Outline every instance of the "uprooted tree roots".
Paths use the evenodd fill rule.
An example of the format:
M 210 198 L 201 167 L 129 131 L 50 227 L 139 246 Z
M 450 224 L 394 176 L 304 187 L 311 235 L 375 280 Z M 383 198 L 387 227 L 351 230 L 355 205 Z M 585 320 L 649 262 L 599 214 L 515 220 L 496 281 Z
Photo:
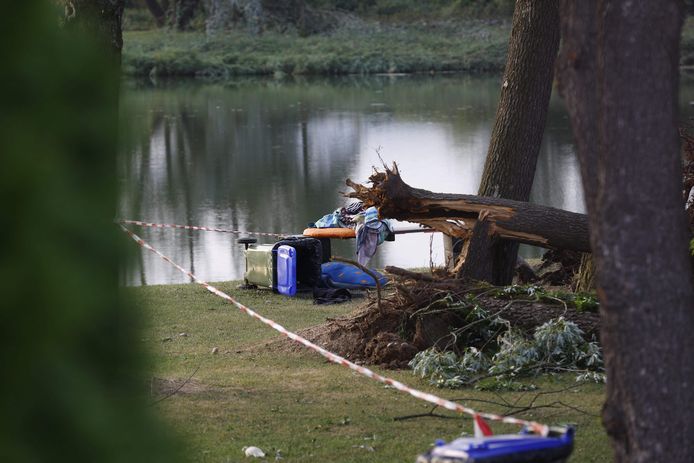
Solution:
M 404 368 L 417 353 L 431 347 L 461 353 L 468 347 L 484 348 L 491 338 L 499 334 L 509 326 L 527 334 L 546 322 L 561 317 L 576 324 L 583 332 L 586 339 L 598 338 L 599 314 L 584 309 L 595 309 L 594 303 L 570 294 L 548 292 L 538 287 L 514 287 L 501 288 L 464 283 L 447 275 L 418 274 L 394 267 L 386 267 L 393 280 L 390 290 L 384 291 L 379 311 L 375 295 L 371 295 L 367 303 L 357 311 L 344 318 L 330 319 L 324 324 L 303 330 L 302 335 L 316 343 L 353 361 L 393 368 Z

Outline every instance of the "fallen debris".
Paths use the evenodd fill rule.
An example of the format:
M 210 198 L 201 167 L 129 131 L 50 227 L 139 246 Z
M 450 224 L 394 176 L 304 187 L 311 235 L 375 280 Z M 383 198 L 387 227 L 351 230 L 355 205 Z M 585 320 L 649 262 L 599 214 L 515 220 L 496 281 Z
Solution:
M 257 447 L 253 446 L 249 446 L 247 447 L 243 447 L 242 450 L 244 453 L 246 457 L 263 458 L 266 456 L 263 450 Z
M 539 286 L 522 286 L 496 287 L 464 282 L 442 271 L 434 275 L 417 273 L 394 267 L 386 267 L 392 279 L 390 289 L 383 291 L 380 311 L 373 296 L 361 308 L 346 317 L 331 319 L 323 324 L 303 330 L 300 334 L 310 340 L 353 361 L 374 364 L 389 368 L 405 368 L 418 352 L 434 347 L 440 350 L 449 350 L 460 356 L 469 347 L 483 348 L 491 336 L 501 335 L 506 326 L 491 326 L 493 320 L 500 319 L 517 331 L 531 337 L 536 328 L 560 317 L 575 324 L 588 342 L 599 337 L 599 316 L 597 312 L 597 301 L 591 296 L 548 290 Z

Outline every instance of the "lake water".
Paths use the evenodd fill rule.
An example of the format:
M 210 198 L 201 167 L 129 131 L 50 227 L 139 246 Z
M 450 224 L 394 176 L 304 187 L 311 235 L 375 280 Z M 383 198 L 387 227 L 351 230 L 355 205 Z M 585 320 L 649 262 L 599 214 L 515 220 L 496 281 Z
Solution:
M 239 230 L 296 234 L 323 215 L 347 203 L 345 178 L 364 183 L 381 157 L 389 164 L 396 160 L 404 180 L 412 186 L 439 192 L 476 193 L 482 172 L 500 88 L 500 77 L 440 76 L 379 76 L 281 81 L 269 80 L 245 80 L 215 84 L 188 82 L 153 85 L 129 82 L 122 91 L 121 147 L 119 173 L 121 218 L 161 223 L 188 224 Z M 579 170 L 564 104 L 553 94 L 532 194 L 530 201 L 577 212 L 584 212 Z M 243 247 L 235 243 L 238 236 L 224 233 L 130 227 L 161 252 L 207 281 L 242 280 L 244 268 Z M 371 266 L 424 267 L 443 264 L 443 241 L 440 234 L 398 235 L 395 242 L 381 245 Z M 125 285 L 181 283 L 190 280 L 154 255 L 145 251 L 122 272 Z M 694 83 L 683 84 L 681 99 L 682 118 L 693 116 Z M 333 243 L 333 254 L 354 258 L 354 240 Z M 522 252 L 527 256 L 538 256 L 541 250 L 525 247 Z

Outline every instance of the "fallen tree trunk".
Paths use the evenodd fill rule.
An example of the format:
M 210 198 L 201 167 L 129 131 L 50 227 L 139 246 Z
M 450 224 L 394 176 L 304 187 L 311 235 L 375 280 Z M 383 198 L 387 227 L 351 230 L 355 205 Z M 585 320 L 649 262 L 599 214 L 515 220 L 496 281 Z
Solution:
M 587 216 L 550 207 L 505 199 L 472 195 L 437 193 L 409 186 L 401 178 L 395 162 L 392 168 L 385 167 L 384 172 L 376 171 L 370 178 L 371 188 L 347 179 L 346 184 L 355 190 L 346 196 L 362 200 L 366 206 L 377 206 L 381 217 L 421 223 L 451 236 L 468 239 L 475 227 L 494 238 L 511 240 L 536 246 L 590 252 L 589 233 Z

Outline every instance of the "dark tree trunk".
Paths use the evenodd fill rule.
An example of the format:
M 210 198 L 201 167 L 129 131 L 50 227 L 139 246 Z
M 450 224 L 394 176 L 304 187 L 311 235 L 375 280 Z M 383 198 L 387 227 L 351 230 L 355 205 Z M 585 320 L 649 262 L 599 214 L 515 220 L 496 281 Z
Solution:
M 506 239 L 538 246 L 589 252 L 588 221 L 585 215 L 534 204 L 504 199 L 470 195 L 437 193 L 411 187 L 404 182 L 395 167 L 384 172 L 377 172 L 371 176 L 372 188 L 346 181 L 355 191 L 348 196 L 359 199 L 368 206 L 375 205 L 379 207 L 379 216 L 422 223 L 451 236 L 468 238 L 473 227 L 479 227 L 489 240 Z
M 582 0 L 562 2 L 563 47 L 559 62 L 560 85 L 568 105 L 582 167 L 584 189 L 590 218 L 592 247 L 597 273 L 597 290 L 601 304 L 601 334 L 608 378 L 603 421 L 612 441 L 617 462 L 691 462 L 694 457 L 694 338 L 694 296 L 691 265 L 687 253 L 687 230 L 681 195 L 681 164 L 677 132 L 678 50 L 682 20 L 681 2 L 674 0 L 651 2 Z
M 159 4 L 157 0 L 144 0 L 150 12 L 154 18 L 158 27 L 164 26 L 166 22 L 166 12 L 164 8 Z
M 494 126 L 478 195 L 505 198 L 520 201 L 528 201 L 535 174 L 537 160 L 541 145 L 552 86 L 554 62 L 558 51 L 560 34 L 559 19 L 559 0 L 518 0 L 515 6 L 506 67 Z M 492 243 L 480 236 L 470 242 L 465 264 L 461 269 L 460 275 L 488 281 L 497 284 L 510 284 L 515 270 L 518 243 L 502 240 Z
M 83 31 L 103 44 L 103 48 L 112 52 L 115 58 L 119 61 L 122 48 L 122 18 L 124 7 L 124 0 L 72 0 L 66 3 L 66 9 L 65 24 L 67 28 L 73 28 Z
M 188 29 L 198 7 L 200 3 L 200 0 L 175 0 L 170 13 L 171 23 L 172 27 L 179 31 L 183 31 Z
M 207 34 L 212 35 L 230 26 L 240 23 L 244 24 L 252 35 L 260 35 L 266 30 L 272 28 L 283 30 L 290 26 L 296 27 L 300 35 L 305 36 L 322 29 L 314 23 L 313 17 L 307 13 L 314 10 L 307 8 L 304 0 L 206 0 L 205 4 L 208 13 L 207 20 Z

